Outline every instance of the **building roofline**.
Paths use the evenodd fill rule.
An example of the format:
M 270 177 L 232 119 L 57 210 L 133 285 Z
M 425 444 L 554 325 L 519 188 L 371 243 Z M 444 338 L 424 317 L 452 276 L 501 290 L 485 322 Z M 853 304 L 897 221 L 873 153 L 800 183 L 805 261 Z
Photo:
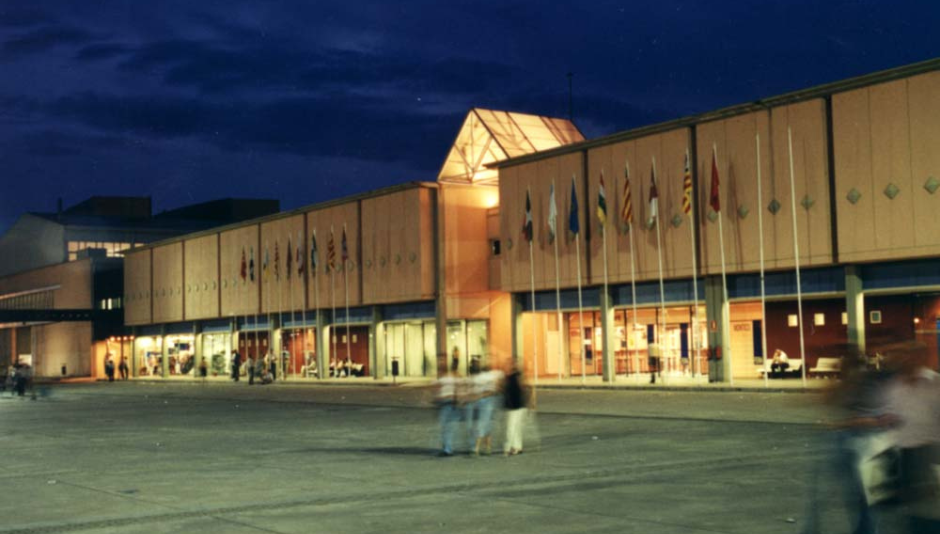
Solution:
M 383 196 L 403 191 L 419 188 L 437 189 L 439 185 L 435 182 L 411 181 L 404 183 L 366 192 L 303 206 L 286 211 L 261 217 L 215 227 L 204 230 L 149 243 L 143 246 L 130 249 L 124 252 L 125 256 L 157 247 L 215 234 L 257 224 L 261 224 L 291 217 L 308 212 L 320 210 L 356 201 Z
M 940 57 L 928 60 L 794 91 L 783 94 L 668 121 L 623 131 L 594 139 L 568 145 L 492 163 L 486 166 L 493 168 L 501 168 L 514 166 L 586 150 L 619 142 L 626 141 L 704 123 L 711 122 L 783 105 L 793 104 L 882 83 L 940 70 Z

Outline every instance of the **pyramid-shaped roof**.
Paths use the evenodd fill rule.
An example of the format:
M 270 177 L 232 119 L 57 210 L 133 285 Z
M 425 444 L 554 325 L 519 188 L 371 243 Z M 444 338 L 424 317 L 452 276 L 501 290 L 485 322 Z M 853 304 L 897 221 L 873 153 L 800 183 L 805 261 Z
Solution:
M 495 184 L 498 179 L 498 170 L 486 168 L 488 164 L 581 141 L 585 138 L 570 120 L 518 113 L 474 108 L 468 114 L 442 167 L 438 178 L 439 182 L 474 184 L 484 183 Z

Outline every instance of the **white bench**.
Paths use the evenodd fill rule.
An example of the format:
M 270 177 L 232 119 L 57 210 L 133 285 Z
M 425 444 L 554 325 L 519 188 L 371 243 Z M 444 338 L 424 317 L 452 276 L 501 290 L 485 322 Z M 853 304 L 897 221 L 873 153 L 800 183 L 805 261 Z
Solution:
M 801 372 L 803 364 L 803 360 L 798 358 L 789 358 L 787 362 L 789 366 L 783 374 L 785 376 L 792 373 L 797 374 Z M 773 372 L 771 368 L 773 363 L 772 358 L 765 358 L 763 367 L 757 371 L 762 375 L 769 375 Z
M 838 375 L 841 371 L 841 367 L 842 359 L 835 357 L 820 357 L 817 361 L 816 366 L 809 369 L 809 372 L 813 374 L 823 376 Z

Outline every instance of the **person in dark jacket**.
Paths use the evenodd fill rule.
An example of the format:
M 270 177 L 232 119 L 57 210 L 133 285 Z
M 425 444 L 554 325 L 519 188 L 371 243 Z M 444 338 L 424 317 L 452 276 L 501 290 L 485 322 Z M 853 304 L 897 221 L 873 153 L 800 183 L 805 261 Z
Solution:
M 232 350 L 231 371 L 231 376 L 233 380 L 237 382 L 239 381 L 241 364 L 241 358 L 237 350 Z
M 523 453 L 523 440 L 524 422 L 527 410 L 526 392 L 521 371 L 518 366 L 514 365 L 506 377 L 503 389 L 504 405 L 507 415 L 506 441 L 504 447 L 504 451 L 507 456 L 517 455 Z
M 113 360 L 109 356 L 105 364 L 105 373 L 108 378 L 108 382 L 114 382 L 115 372 L 115 366 Z

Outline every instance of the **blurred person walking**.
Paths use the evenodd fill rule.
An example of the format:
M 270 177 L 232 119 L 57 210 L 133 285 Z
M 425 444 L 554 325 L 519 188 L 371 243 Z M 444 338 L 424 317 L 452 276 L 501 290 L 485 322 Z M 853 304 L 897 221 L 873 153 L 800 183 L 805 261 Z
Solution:
M 910 522 L 909 527 L 911 533 L 940 533 L 940 482 L 938 482 L 940 458 L 940 375 L 928 367 L 926 347 L 921 344 L 909 343 L 887 352 L 887 367 L 892 376 L 885 388 L 886 410 L 895 418 L 896 423 L 890 434 L 900 460 L 900 475 L 897 486 L 897 501 L 903 505 L 903 512 Z
M 476 440 L 473 453 L 478 454 L 490 455 L 492 451 L 492 431 L 494 414 L 497 402 L 500 398 L 501 386 L 505 375 L 500 369 L 493 369 L 487 365 L 476 377 L 476 387 L 480 395 L 478 402 L 478 418 L 476 428 Z
M 254 384 L 255 374 L 255 367 L 256 363 L 253 355 L 249 354 L 247 360 L 246 365 L 248 377 L 248 385 L 250 386 Z
M 114 382 L 115 372 L 115 366 L 112 358 L 108 357 L 105 363 L 105 373 L 107 377 L 109 382 Z
M 869 499 L 862 479 L 862 463 L 871 456 L 884 440 L 885 432 L 896 420 L 885 409 L 883 394 L 886 378 L 884 374 L 869 369 L 866 356 L 855 351 L 843 358 L 841 380 L 826 396 L 826 401 L 837 410 L 837 419 L 827 425 L 834 431 L 835 445 L 835 458 L 824 456 L 821 464 L 814 469 L 808 502 L 807 514 L 802 534 L 818 534 L 829 531 L 821 528 L 819 504 L 820 483 L 829 478 L 824 474 L 833 471 L 842 487 L 843 498 L 850 515 L 852 534 L 876 534 L 878 530 L 878 516 Z
M 458 381 L 458 401 L 463 409 L 463 414 L 470 454 L 478 455 L 477 425 L 480 420 L 480 412 L 482 393 L 481 371 L 479 361 L 474 359 L 469 365 L 469 375 L 464 380 Z
M 454 426 L 459 419 L 458 398 L 458 379 L 456 372 L 458 365 L 458 361 L 454 360 L 450 368 L 445 371 L 438 379 L 435 401 L 439 411 L 439 423 L 441 435 L 441 449 L 437 455 L 447 457 L 453 456 Z
M 121 379 L 125 381 L 128 380 L 129 374 L 129 367 L 127 361 L 127 357 L 123 356 L 120 363 L 118 367 Z
M 504 452 L 506 456 L 521 454 L 523 450 L 523 441 L 524 425 L 527 409 L 527 399 L 521 371 L 517 365 L 513 364 L 511 371 L 506 376 L 503 392 L 504 398 L 504 406 L 507 416 L 506 440 L 504 446 Z

